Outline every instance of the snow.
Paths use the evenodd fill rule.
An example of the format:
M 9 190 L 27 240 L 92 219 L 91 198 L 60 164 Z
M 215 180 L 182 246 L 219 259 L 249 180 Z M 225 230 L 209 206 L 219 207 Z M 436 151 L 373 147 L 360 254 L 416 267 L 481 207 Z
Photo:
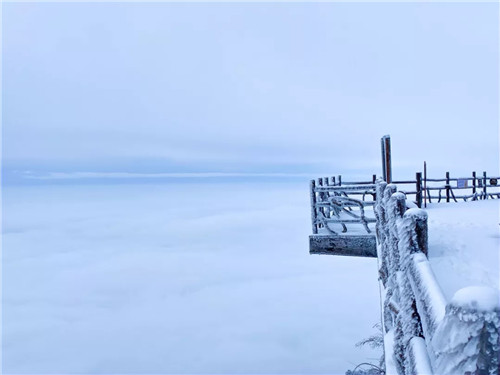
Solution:
M 409 208 L 405 213 L 406 216 L 411 217 L 415 219 L 420 219 L 424 220 L 427 219 L 428 216 L 426 211 L 422 209 L 416 208 Z
M 498 370 L 499 339 L 498 332 L 500 328 L 499 277 L 499 249 L 500 231 L 498 227 L 499 200 L 486 200 L 469 202 L 433 204 L 429 208 L 429 257 L 435 274 L 449 302 L 443 319 L 437 327 L 432 338 L 432 347 L 435 353 L 434 368 L 438 374 L 452 374 L 478 371 L 482 373 L 492 373 Z
M 6 186 L 3 190 L 3 373 L 54 373 L 342 373 L 362 362 L 378 363 L 380 353 L 367 347 L 356 348 L 355 343 L 372 334 L 372 325 L 380 320 L 376 259 L 308 255 L 308 237 L 311 233 L 309 200 L 306 183 L 221 183 L 122 185 Z
M 463 288 L 456 292 L 451 301 L 453 305 L 468 309 L 474 309 L 480 311 L 490 311 L 500 306 L 499 291 L 493 288 L 477 286 L 472 286 L 470 287 Z
M 498 333 L 500 329 L 500 320 L 499 307 L 493 303 L 490 307 L 496 308 L 496 310 L 485 311 L 478 310 L 476 304 L 457 305 L 451 302 L 447 307 L 447 312 L 442 322 L 438 327 L 432 339 L 432 346 L 436 354 L 435 365 L 436 372 L 442 374 L 452 374 L 473 372 L 478 368 L 481 373 L 494 373 L 498 372 L 499 350 L 500 343 Z M 464 303 L 465 299 L 470 300 L 476 300 L 476 296 L 472 294 L 473 290 L 462 290 L 457 302 Z M 491 303 L 490 298 L 486 297 L 486 304 L 481 307 L 487 307 Z M 479 295 L 484 297 L 484 290 L 481 290 Z
M 472 286 L 482 286 L 499 289 L 500 285 L 500 228 L 499 223 L 500 199 L 477 201 L 427 204 L 429 236 L 429 261 L 447 300 L 450 301 L 455 293 L 460 289 Z

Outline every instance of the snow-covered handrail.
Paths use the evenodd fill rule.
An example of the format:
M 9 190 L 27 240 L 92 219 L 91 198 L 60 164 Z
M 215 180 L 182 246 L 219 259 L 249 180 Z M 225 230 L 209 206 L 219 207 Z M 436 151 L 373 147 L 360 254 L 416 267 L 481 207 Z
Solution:
M 427 213 L 420 209 L 407 209 L 404 193 L 397 192 L 397 186 L 378 180 L 376 188 L 376 198 L 375 213 L 377 220 L 376 228 L 378 243 L 379 272 L 381 284 L 383 326 L 386 337 L 385 341 L 386 359 L 394 365 L 393 370 L 398 374 L 416 374 L 433 373 L 442 375 L 463 374 L 468 372 L 472 374 L 499 374 L 499 353 L 500 307 L 498 291 L 493 289 L 475 287 L 460 289 L 447 305 L 445 299 L 428 261 L 427 222 Z

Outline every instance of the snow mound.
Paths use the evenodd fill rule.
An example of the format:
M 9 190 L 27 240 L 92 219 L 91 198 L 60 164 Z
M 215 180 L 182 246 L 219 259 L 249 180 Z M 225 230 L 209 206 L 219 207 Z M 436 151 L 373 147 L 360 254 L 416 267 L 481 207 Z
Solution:
M 460 289 L 456 292 L 450 302 L 452 305 L 466 309 L 481 311 L 490 311 L 500 307 L 500 295 L 499 291 L 494 289 L 494 288 L 482 286 L 471 286 Z
M 411 208 L 406 211 L 405 215 L 409 216 L 407 217 L 412 217 L 420 219 L 427 219 L 428 215 L 426 211 L 422 209 L 416 208 Z

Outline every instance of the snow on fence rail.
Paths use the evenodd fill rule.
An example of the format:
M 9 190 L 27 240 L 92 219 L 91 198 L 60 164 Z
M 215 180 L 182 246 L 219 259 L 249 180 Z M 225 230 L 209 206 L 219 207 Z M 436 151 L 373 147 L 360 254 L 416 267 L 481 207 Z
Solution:
M 378 254 L 380 282 L 382 301 L 382 320 L 385 336 L 384 343 L 387 374 L 454 374 L 499 374 L 499 346 L 500 312 L 497 290 L 481 287 L 464 288 L 458 291 L 451 301 L 447 303 L 433 273 L 427 258 L 428 251 L 427 232 L 427 213 L 423 210 L 416 208 L 407 209 L 405 193 L 397 192 L 397 186 L 379 180 L 376 185 L 376 196 L 375 215 L 377 220 L 376 229 L 379 245 L 377 250 Z

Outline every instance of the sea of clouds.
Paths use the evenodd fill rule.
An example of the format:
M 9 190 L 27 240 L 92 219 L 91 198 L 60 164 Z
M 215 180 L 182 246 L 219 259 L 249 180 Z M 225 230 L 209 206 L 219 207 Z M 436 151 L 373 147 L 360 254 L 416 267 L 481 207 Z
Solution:
M 253 181 L 244 183 L 205 183 L 30 185 L 3 187 L 3 371 L 7 373 L 342 373 L 359 363 L 368 361 L 377 364 L 380 353 L 369 348 L 356 348 L 355 343 L 377 331 L 371 327 L 380 319 L 376 259 L 308 255 L 308 236 L 311 232 L 308 184 Z

